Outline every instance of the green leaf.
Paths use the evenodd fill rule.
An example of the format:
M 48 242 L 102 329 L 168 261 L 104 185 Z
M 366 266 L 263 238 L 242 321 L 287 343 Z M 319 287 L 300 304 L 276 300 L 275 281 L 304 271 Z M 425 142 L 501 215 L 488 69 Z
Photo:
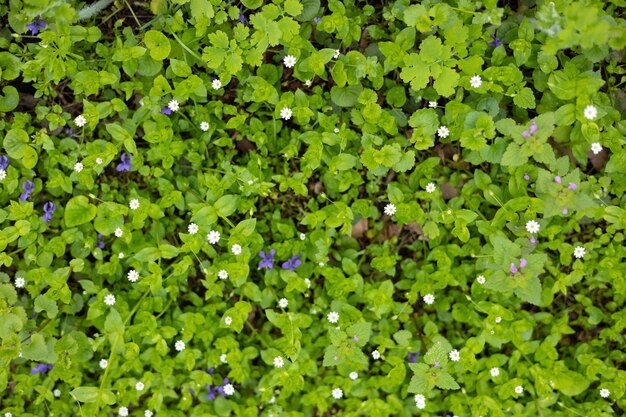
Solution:
M 9 112 L 13 110 L 18 106 L 19 102 L 19 94 L 16 88 L 12 86 L 5 86 L 2 90 L 4 95 L 0 95 L 0 113 L 5 113 Z
M 515 104 L 519 107 L 526 109 L 532 109 L 536 107 L 535 99 L 534 95 L 531 89 L 527 87 L 523 87 L 514 97 L 513 100 Z
M 65 208 L 64 216 L 64 220 L 67 227 L 72 227 L 88 223 L 95 218 L 97 210 L 96 206 L 90 204 L 88 198 L 84 196 L 78 196 L 69 200 Z
M 35 311 L 38 313 L 42 311 L 46 311 L 48 318 L 53 319 L 58 313 L 58 308 L 55 300 L 48 299 L 45 295 L 41 294 L 42 295 L 37 296 L 35 300 L 34 307 L 35 305 Z
M 524 164 L 528 161 L 528 157 L 521 154 L 521 150 L 519 146 L 515 143 L 510 143 L 507 148 L 502 157 L 501 164 L 505 166 L 520 166 Z
M 296 0 L 286 0 L 284 4 L 284 11 L 288 14 L 295 17 L 296 16 L 300 15 L 304 8 L 300 1 Z
M 320 8 L 321 4 L 320 0 L 302 0 L 302 4 L 303 8 L 299 16 L 295 18 L 301 22 L 310 21 L 317 15 Z
M 440 370 L 438 373 L 435 384 L 438 388 L 445 389 L 450 390 L 450 389 L 454 390 L 461 389 L 459 385 L 452 376 L 448 373 Z
M 361 85 L 352 85 L 354 86 L 339 87 L 335 86 L 331 88 L 331 100 L 337 105 L 341 107 L 352 107 L 357 102 L 358 98 L 362 91 Z
M 441 73 L 437 77 L 434 83 L 434 88 L 441 96 L 448 97 L 455 93 L 455 88 L 458 84 L 460 77 L 458 73 L 454 70 L 448 67 L 443 67 Z
M 39 362 L 54 363 L 58 356 L 54 353 L 52 340 L 47 344 L 42 334 L 38 333 L 34 333 L 30 339 L 30 344 L 26 345 L 22 345 L 22 353 L 24 358 L 30 360 Z
M 96 387 L 78 387 L 70 392 L 70 395 L 78 401 L 84 403 L 93 403 L 98 401 L 98 399 L 102 400 L 106 405 L 111 405 L 116 403 L 116 397 L 114 393 L 110 390 L 105 389 L 101 390 Z
M 235 212 L 239 203 L 239 197 L 235 195 L 224 195 L 218 199 L 214 205 L 214 207 L 218 215 L 218 216 L 225 217 L 229 216 Z
M 161 61 L 168 57 L 170 53 L 171 49 L 170 42 L 168 38 L 162 33 L 158 31 L 154 30 L 150 30 L 145 33 L 144 37 L 144 41 L 146 45 L 149 50 L 150 55 L 154 60 Z

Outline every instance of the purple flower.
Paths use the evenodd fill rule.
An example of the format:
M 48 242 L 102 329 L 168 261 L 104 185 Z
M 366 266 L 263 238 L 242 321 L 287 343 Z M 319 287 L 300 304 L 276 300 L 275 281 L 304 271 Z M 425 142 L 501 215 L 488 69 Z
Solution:
M 195 395 L 195 390 L 193 388 L 189 388 L 189 390 L 190 394 Z
M 53 214 L 56 208 L 55 204 L 49 201 L 45 203 L 43 208 L 44 210 L 43 221 L 47 223 L 51 221 L 52 219 Z
M 495 35 L 490 35 L 493 40 L 493 41 L 488 44 L 490 46 L 496 47 L 502 45 L 503 43 L 502 41 L 498 39 Z
M 105 245 L 103 241 L 102 240 L 102 234 L 98 233 L 97 239 L 98 237 L 97 247 L 101 249 L 104 249 L 105 247 Z
M 295 268 L 296 268 L 302 264 L 302 263 L 299 259 L 300 256 L 301 255 L 297 254 L 292 256 L 290 260 L 283 263 L 282 266 L 283 269 L 288 269 L 293 272 L 295 272 Z
M 420 352 L 413 353 L 409 352 L 408 354 L 407 352 L 407 356 L 410 363 L 416 363 L 418 358 L 420 354 Z
M 23 187 L 24 191 L 20 196 L 20 200 L 22 201 L 26 201 L 30 196 L 34 189 L 34 184 L 33 182 L 29 180 L 25 180 L 22 184 L 22 189 Z
M 526 173 L 524 174 L 524 178 L 527 182 L 528 181 L 530 180 L 530 176 Z
M 511 274 L 515 274 L 519 271 L 518 270 L 515 264 L 513 263 L 511 263 L 510 266 L 510 272 Z
M 357 342 L 359 341 L 359 339 L 357 335 L 356 334 L 353 338 L 354 341 Z
M 524 268 L 527 264 L 527 260 L 526 260 L 523 258 L 521 258 L 520 261 L 520 269 Z
M 40 31 L 41 30 L 47 26 L 47 22 L 44 20 L 39 20 L 39 16 L 37 16 L 34 22 L 26 25 L 27 29 L 30 30 L 32 35 L 37 35 Z
M 116 170 L 119 172 L 125 171 L 129 171 L 132 167 L 132 155 L 124 152 L 121 156 L 120 158 L 122 162 L 121 163 L 117 165 Z
M 533 119 L 531 122 L 531 126 L 530 126 L 528 131 L 523 131 L 522 134 L 523 137 L 527 138 L 534 135 L 536 133 L 537 129 L 537 125 L 535 121 Z
M 575 190 L 577 189 L 577 185 L 574 183 L 570 182 L 568 186 L 569 189 L 571 190 Z
M 207 383 L 206 388 L 208 391 L 207 396 L 206 396 L 208 400 L 214 400 L 215 398 L 215 390 L 211 387 L 212 386 L 208 384 Z
M 239 17 L 239 22 L 244 25 L 248 24 L 247 23 L 247 19 L 246 21 L 245 17 L 243 13 L 243 9 L 241 5 L 239 8 L 240 12 Z
M 267 256 L 264 251 L 261 251 L 260 254 L 262 260 L 259 264 L 259 268 L 262 268 L 273 269 L 274 265 L 273 263 L 274 261 L 274 256 L 277 250 L 273 249 L 269 249 L 271 250 Z
M 317 24 L 323 19 L 320 17 L 316 17 L 313 19 L 316 24 Z
M 53 368 L 53 364 L 45 364 L 41 363 L 32 368 L 31 369 L 31 374 L 37 374 L 39 373 L 44 374 L 46 373 Z
M 435 361 L 434 363 L 434 367 L 437 368 L 441 367 L 440 366 L 440 362 L 439 361 Z
M 555 176 L 554 180 L 555 182 L 556 183 L 561 184 L 562 181 L 560 176 Z
M 163 107 L 160 113 L 166 115 L 171 115 L 172 111 L 169 107 L 165 106 L 166 107 Z
M 534 244 L 537 242 L 534 235 L 531 235 L 530 240 L 531 243 Z
M 8 157 L 4 155 L 1 155 L 0 158 L 0 169 L 6 171 L 7 167 L 9 165 L 9 161 L 10 162 Z
M 562 211 L 562 212 L 564 215 L 568 214 L 568 208 L 566 207 L 564 207 Z

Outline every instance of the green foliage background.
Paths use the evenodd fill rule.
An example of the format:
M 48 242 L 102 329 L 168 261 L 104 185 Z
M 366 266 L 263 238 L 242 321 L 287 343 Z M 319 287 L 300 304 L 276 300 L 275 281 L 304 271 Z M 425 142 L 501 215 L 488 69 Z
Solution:
M 625 413 L 626 261 L 624 242 L 626 187 L 625 1 L 440 1 L 200 0 L 102 1 L 88 8 L 83 1 L 11 0 L 0 5 L 0 98 L 2 153 L 10 159 L 0 190 L 0 412 L 20 416 L 116 415 L 123 406 L 133 415 L 204 416 L 413 416 L 611 416 Z M 220 386 L 226 376 L 236 393 L 207 400 L 205 385 Z M 259 269 L 260 251 L 276 250 L 274 270 Z M 131 172 L 116 171 L 122 152 L 133 155 Z M 35 36 L 26 28 L 37 16 L 48 24 Z M 292 272 L 280 265 L 298 253 L 303 263 Z M 57 206 L 51 223 L 41 219 L 47 200 Z M 541 225 L 533 243 L 524 225 L 532 219 Z M 24 180 L 34 181 L 31 199 L 20 200 Z M 54 364 L 46 374 L 31 374 L 37 363 Z M 219 244 L 208 244 L 206 234 L 213 229 L 221 233 Z M 161 112 L 172 99 L 181 104 L 170 116 Z M 426 408 L 417 410 L 413 394 L 425 395 Z M 529 263 L 514 275 L 509 271 L 522 257 Z M 282 64 L 288 54 L 298 59 L 293 69 Z M 290 107 L 294 117 L 283 121 L 280 110 Z M 133 268 L 141 278 L 134 284 L 126 276 Z M 580 260 L 572 256 L 577 245 L 587 252 Z M 332 310 L 341 316 L 335 325 L 326 320 Z M 460 362 L 448 360 L 452 349 L 460 351 Z M 108 293 L 117 297 L 114 307 L 103 302 Z M 73 121 L 81 114 L 88 122 L 82 129 Z M 191 221 L 199 226 L 199 234 L 187 233 Z M 392 216 L 383 213 L 389 202 L 397 208 Z M 285 358 L 282 369 L 272 365 L 276 356 Z M 598 109 L 594 117 L 585 116 L 587 105 Z M 179 339 L 187 345 L 181 353 L 173 347 Z M 139 199 L 139 209 L 129 210 L 130 199 Z M 243 246 L 241 255 L 231 253 L 234 243 Z M 340 400 L 330 394 L 338 387 L 344 392 Z M 436 298 L 430 306 L 422 298 L 429 293 Z M 591 152 L 591 143 L 600 143 L 602 152 Z M 444 125 L 450 135 L 437 134 Z

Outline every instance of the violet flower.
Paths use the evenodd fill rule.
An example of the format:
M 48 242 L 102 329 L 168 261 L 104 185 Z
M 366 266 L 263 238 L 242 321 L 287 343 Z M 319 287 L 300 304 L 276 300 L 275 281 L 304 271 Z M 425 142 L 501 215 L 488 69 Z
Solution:
M 302 264 L 302 263 L 299 259 L 300 255 L 296 254 L 295 256 L 294 254 L 290 260 L 283 263 L 282 266 L 283 269 L 288 269 L 293 272 L 295 272 L 295 268 L 296 268 Z
M 531 235 L 530 240 L 531 243 L 534 244 L 537 242 L 534 235 Z
M 437 368 L 441 367 L 440 366 L 440 362 L 439 361 L 435 361 L 434 363 L 434 367 Z
M 564 215 L 568 214 L 568 208 L 566 207 L 564 208 L 563 208 L 562 212 Z
M 355 335 L 354 337 L 353 335 L 353 340 L 356 342 L 360 341 L 359 340 L 359 339 L 357 335 Z
M 274 265 L 273 263 L 274 261 L 274 256 L 277 250 L 273 249 L 269 249 L 271 250 L 267 256 L 264 251 L 260 251 L 260 256 L 262 260 L 259 264 L 259 268 L 262 268 L 273 269 Z
M 527 260 L 526 260 L 523 258 L 521 258 L 520 261 L 520 269 L 524 268 L 527 264 Z
M 562 181 L 560 176 L 555 176 L 554 180 L 555 182 L 556 183 L 561 184 Z
M 492 42 L 488 43 L 489 46 L 496 47 L 504 44 L 503 43 L 503 42 L 494 35 L 490 35 L 493 40 Z
M 214 393 L 219 393 L 222 397 L 226 397 L 226 393 L 224 391 L 224 387 L 229 384 L 229 380 L 228 378 L 224 378 L 223 383 L 221 386 L 216 386 L 214 389 Z
M 127 153 L 123 152 L 120 158 L 122 162 L 121 163 L 117 165 L 116 170 L 119 172 L 126 171 L 130 171 L 132 167 L 132 155 Z
M 1 155 L 0 158 L 0 169 L 6 171 L 7 168 L 10 162 L 8 157 L 4 155 Z
M 524 174 L 524 178 L 527 182 L 528 181 L 530 180 L 530 176 L 526 173 Z
M 239 18 L 238 18 L 240 23 L 244 25 L 248 24 L 247 23 L 247 19 L 246 21 L 245 17 L 243 13 L 243 9 L 241 5 L 239 8 L 240 11 Z
M 37 374 L 39 373 L 44 374 L 48 372 L 49 370 L 53 369 L 53 365 L 51 364 L 47 364 L 41 363 L 32 368 L 31 369 L 31 374 Z
M 54 203 L 49 201 L 45 203 L 43 208 L 44 210 L 43 221 L 47 223 L 51 221 L 53 216 L 53 214 L 56 209 L 56 207 Z
M 314 17 L 314 19 L 313 19 L 316 24 L 317 24 L 323 19 L 320 17 Z
M 105 245 L 103 241 L 102 242 L 102 237 L 103 237 L 101 233 L 98 233 L 97 238 L 98 238 L 97 247 L 101 249 L 104 249 L 105 247 Z
M 518 271 L 518 270 L 515 264 L 513 263 L 511 263 L 510 266 L 510 272 L 512 275 L 517 273 Z
M 407 352 L 407 356 L 410 363 L 416 363 L 418 358 L 420 354 L 420 352 L 413 353 L 409 352 L 408 354 Z
M 25 180 L 22 184 L 22 189 L 23 187 L 24 191 L 20 196 L 20 201 L 25 201 L 30 198 L 30 196 L 34 189 L 34 184 L 33 182 L 29 180 Z
M 164 106 L 160 113 L 166 115 L 171 115 L 172 111 L 168 106 Z
M 569 189 L 571 190 L 575 190 L 577 189 L 577 185 L 574 183 L 570 182 L 568 186 Z
M 193 388 L 189 388 L 189 393 L 193 395 L 195 395 L 195 390 Z
M 212 385 L 207 384 L 206 386 L 207 392 L 208 390 L 207 396 L 206 396 L 208 400 L 213 400 L 216 398 L 215 394 L 215 390 L 210 386 Z
M 44 20 L 40 20 L 38 15 L 34 22 L 26 25 L 27 29 L 30 30 L 32 35 L 37 35 L 40 31 L 41 30 L 47 26 L 47 22 Z
M 527 138 L 534 135 L 536 133 L 537 129 L 537 125 L 535 121 L 533 119 L 531 122 L 531 125 L 527 131 L 523 131 L 522 134 L 523 137 Z

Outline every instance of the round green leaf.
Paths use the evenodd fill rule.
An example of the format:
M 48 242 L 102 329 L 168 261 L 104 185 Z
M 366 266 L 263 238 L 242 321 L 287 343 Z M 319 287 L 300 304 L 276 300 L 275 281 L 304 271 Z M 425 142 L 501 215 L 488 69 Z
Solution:
M 156 60 L 161 61 L 168 57 L 171 50 L 169 39 L 164 35 L 160 32 L 155 30 L 150 30 L 145 34 L 144 41 L 149 50 L 151 57 Z
M 71 199 L 66 206 L 64 216 L 65 223 L 67 227 L 74 227 L 91 221 L 96 215 L 97 210 L 96 206 L 90 204 L 88 198 L 84 196 L 79 196 Z

